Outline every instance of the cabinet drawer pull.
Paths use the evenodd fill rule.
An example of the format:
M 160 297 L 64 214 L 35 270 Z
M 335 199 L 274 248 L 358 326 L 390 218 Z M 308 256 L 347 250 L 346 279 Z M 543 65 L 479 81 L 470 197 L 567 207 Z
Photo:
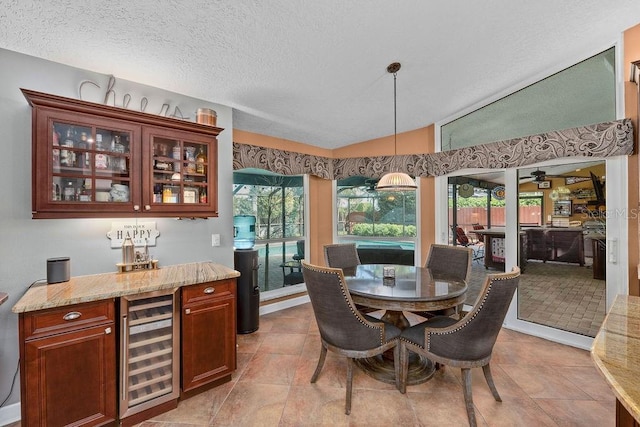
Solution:
M 204 293 L 207 294 L 211 294 L 215 292 L 215 288 L 213 287 L 208 287 L 204 289 Z
M 189 309 L 185 309 L 185 315 L 189 315 L 191 312 L 191 310 Z
M 112 330 L 110 327 L 106 327 L 108 328 L 105 328 L 105 334 L 111 334 Z
M 72 312 L 70 312 L 64 315 L 63 318 L 66 321 L 70 321 L 75 320 L 81 317 L 81 313 L 76 311 Z

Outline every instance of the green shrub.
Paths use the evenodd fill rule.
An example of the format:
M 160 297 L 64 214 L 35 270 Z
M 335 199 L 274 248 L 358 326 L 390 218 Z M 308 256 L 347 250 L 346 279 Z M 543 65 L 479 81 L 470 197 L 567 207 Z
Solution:
M 403 232 L 403 226 L 396 224 L 354 224 L 351 228 L 351 235 L 361 236 L 398 237 L 416 237 L 416 225 L 408 225 L 404 226 L 404 235 Z

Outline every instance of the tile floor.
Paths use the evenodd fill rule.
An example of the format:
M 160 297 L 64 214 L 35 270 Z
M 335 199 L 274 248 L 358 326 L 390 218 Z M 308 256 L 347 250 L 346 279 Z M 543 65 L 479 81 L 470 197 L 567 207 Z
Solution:
M 533 261 L 529 259 L 524 273 L 521 275 L 518 290 L 518 318 L 531 322 L 591 337 L 595 337 L 604 320 L 606 307 L 606 281 L 594 279 L 590 262 L 585 266 L 566 263 Z M 496 270 L 487 270 L 480 263 L 473 263 L 467 301 L 475 301 L 487 273 L 496 273 Z
M 461 386 L 460 370 L 446 367 L 426 383 L 409 387 L 405 395 L 400 394 L 393 386 L 376 381 L 357 369 L 354 373 L 352 411 L 349 416 L 344 415 L 346 367 L 345 359 L 329 352 L 323 371 L 316 384 L 310 384 L 309 380 L 316 366 L 320 345 L 319 335 L 310 303 L 260 317 L 260 330 L 251 334 L 238 336 L 238 368 L 230 382 L 180 403 L 178 408 L 142 423 L 142 427 L 197 426 L 292 426 L 323 425 L 375 426 L 390 425 L 423 426 L 468 426 Z M 493 400 L 480 369 L 473 369 L 473 392 L 477 418 L 479 426 L 615 426 L 615 398 L 593 365 L 589 352 L 503 329 L 494 348 L 492 367 L 494 380 L 502 398 L 502 404 Z

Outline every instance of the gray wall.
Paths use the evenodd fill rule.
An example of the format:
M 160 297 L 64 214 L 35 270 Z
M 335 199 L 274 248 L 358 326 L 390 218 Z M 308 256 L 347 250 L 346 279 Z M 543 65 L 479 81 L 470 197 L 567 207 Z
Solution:
M 121 260 L 121 250 L 112 248 L 106 234 L 111 228 L 112 219 L 73 219 L 31 220 L 31 109 L 19 88 L 24 88 L 78 99 L 78 86 L 84 80 L 96 81 L 103 89 L 85 85 L 83 96 L 85 100 L 99 102 L 103 99 L 109 76 L 79 69 L 0 49 L 0 156 L 2 163 L 0 174 L 0 290 L 9 294 L 9 300 L 0 307 L 0 402 L 8 395 L 19 358 L 17 315 L 12 313 L 11 308 L 34 281 L 46 278 L 46 259 L 51 257 L 70 256 L 72 276 L 111 272 L 116 272 L 115 264 Z M 212 108 L 218 112 L 217 126 L 226 129 L 219 135 L 218 188 L 220 217 L 203 220 L 179 220 L 171 218 L 153 218 L 160 234 L 150 251 L 162 266 L 198 261 L 213 261 L 233 268 L 232 204 L 232 109 L 221 105 L 118 79 L 115 87 L 117 103 L 121 104 L 124 93 L 130 93 L 132 98 L 129 109 L 139 109 L 141 97 L 148 97 L 149 103 L 146 112 L 158 113 L 163 103 L 170 103 L 172 113 L 177 105 L 184 115 L 193 118 L 197 108 Z M 211 233 L 221 234 L 221 247 L 211 247 Z M 7 404 L 19 402 L 19 380 Z

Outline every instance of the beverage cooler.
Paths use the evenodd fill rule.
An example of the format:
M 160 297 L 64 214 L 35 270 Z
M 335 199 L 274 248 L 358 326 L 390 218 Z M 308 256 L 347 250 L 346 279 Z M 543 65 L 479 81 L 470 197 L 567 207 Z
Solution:
M 122 419 L 179 398 L 179 319 L 177 291 L 162 291 L 121 298 L 120 314 L 121 346 L 119 407 L 120 417 Z

